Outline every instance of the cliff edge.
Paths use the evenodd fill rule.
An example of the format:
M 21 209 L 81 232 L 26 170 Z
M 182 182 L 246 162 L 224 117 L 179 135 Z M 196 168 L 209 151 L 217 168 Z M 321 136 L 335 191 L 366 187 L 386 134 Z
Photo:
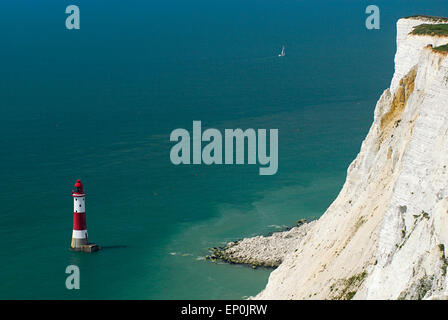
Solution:
M 255 299 L 405 299 L 442 298 L 448 295 L 446 247 L 448 243 L 448 55 L 443 51 L 434 48 L 448 44 L 448 36 L 431 33 L 419 34 L 412 33 L 416 26 L 424 24 L 448 24 L 448 20 L 418 16 L 401 19 L 397 22 L 397 50 L 395 58 L 395 71 L 390 88 L 385 90 L 376 105 L 373 123 L 357 157 L 348 168 L 346 181 L 338 197 L 293 250 L 287 254 L 278 268 L 271 273 L 267 286 Z

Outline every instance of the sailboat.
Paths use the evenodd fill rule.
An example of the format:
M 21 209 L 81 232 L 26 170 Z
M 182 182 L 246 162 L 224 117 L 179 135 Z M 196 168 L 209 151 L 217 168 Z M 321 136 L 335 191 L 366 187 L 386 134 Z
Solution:
M 284 57 L 285 55 L 285 46 L 282 46 L 282 50 L 280 54 L 277 55 L 280 57 Z

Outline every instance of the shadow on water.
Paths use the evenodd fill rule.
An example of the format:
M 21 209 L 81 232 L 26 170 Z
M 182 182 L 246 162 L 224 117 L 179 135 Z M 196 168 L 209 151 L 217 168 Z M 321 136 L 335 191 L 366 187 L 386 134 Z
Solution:
M 128 245 L 111 245 L 109 246 L 101 246 L 101 250 L 116 249 L 121 249 L 128 248 Z

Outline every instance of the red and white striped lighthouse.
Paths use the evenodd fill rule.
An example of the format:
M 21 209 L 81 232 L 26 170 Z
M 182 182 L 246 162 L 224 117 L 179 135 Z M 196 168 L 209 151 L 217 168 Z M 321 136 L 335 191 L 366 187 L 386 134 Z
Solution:
M 72 194 L 73 198 L 74 205 L 73 228 L 71 247 L 73 249 L 81 249 L 82 245 L 88 245 L 88 238 L 86 222 L 85 205 L 85 200 L 86 194 L 84 193 L 82 181 L 78 179 L 74 186 L 74 190 Z
M 85 201 L 86 194 L 84 193 L 84 189 L 81 180 L 77 180 L 74 186 L 74 190 L 72 193 L 74 205 L 73 228 L 71 247 L 73 250 L 80 251 L 84 251 L 89 252 L 96 251 L 100 248 L 95 244 L 89 244 L 88 237 L 86 222 L 86 215 L 85 210 L 86 206 Z

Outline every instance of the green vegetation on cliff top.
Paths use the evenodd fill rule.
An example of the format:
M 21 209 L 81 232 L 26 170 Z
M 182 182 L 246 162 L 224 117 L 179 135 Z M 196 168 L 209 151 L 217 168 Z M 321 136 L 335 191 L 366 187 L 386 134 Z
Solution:
M 433 48 L 433 50 L 444 52 L 448 52 L 448 44 L 447 44 Z
M 448 36 L 448 24 L 422 24 L 417 26 L 412 30 L 411 34 L 416 35 L 422 35 L 443 36 Z

